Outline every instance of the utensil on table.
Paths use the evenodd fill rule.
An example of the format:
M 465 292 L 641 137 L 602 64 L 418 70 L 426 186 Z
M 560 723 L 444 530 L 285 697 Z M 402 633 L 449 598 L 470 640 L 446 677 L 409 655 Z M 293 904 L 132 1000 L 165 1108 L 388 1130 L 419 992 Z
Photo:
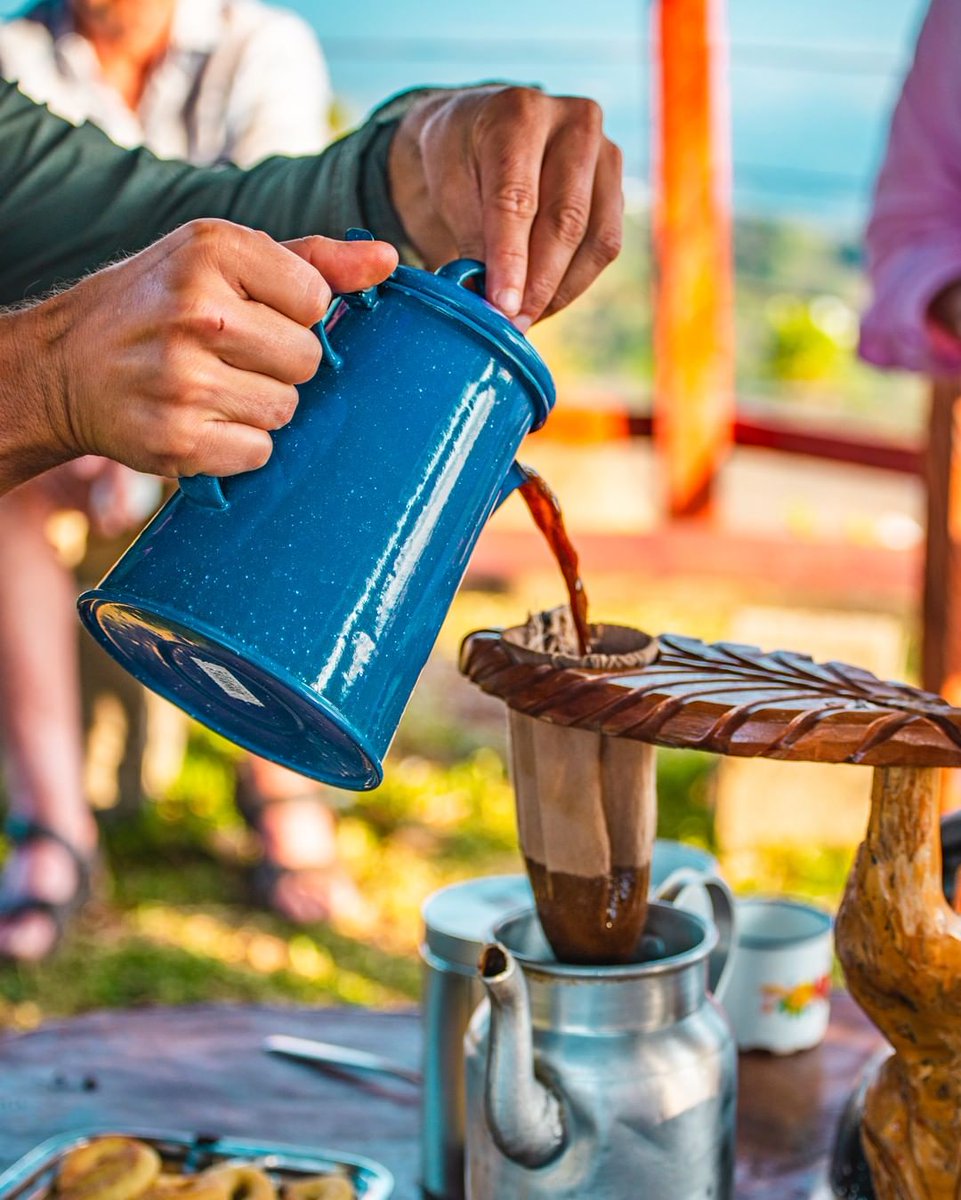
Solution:
M 421 1182 L 426 1195 L 437 1200 L 463 1200 L 465 1124 L 464 1039 L 471 1016 L 486 994 L 477 973 L 477 961 L 496 924 L 513 912 L 531 907 L 535 899 L 526 875 L 481 877 L 450 885 L 430 895 L 421 910 L 424 922 L 422 1012 L 424 1038 L 421 1137 Z M 676 904 L 719 926 L 718 946 L 710 955 L 711 988 L 717 984 L 732 937 L 730 901 L 708 884 L 716 882 L 718 861 L 705 851 L 674 841 L 656 838 L 652 856 L 651 899 L 658 899 L 683 880 L 685 886 L 675 893 Z
M 332 1067 L 336 1069 L 389 1077 L 417 1087 L 421 1086 L 422 1078 L 420 1072 L 373 1053 L 316 1040 L 284 1035 L 271 1035 L 264 1040 L 263 1049 L 268 1053 L 315 1065 Z

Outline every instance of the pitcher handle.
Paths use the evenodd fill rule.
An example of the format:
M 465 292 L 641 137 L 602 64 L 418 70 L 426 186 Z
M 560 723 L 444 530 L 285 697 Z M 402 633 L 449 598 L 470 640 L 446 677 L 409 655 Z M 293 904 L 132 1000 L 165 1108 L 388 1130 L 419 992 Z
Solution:
M 702 886 L 707 893 L 711 904 L 713 919 L 718 932 L 718 941 L 710 956 L 708 966 L 708 987 L 720 1003 L 728 986 L 734 959 L 733 953 L 736 929 L 736 915 L 733 895 L 727 883 L 715 875 L 705 874 L 691 867 L 680 867 L 669 875 L 655 891 L 655 899 L 673 903 L 684 888 L 693 885 Z
M 179 477 L 179 487 L 186 499 L 197 506 L 216 511 L 225 511 L 230 505 L 224 494 L 220 478 L 212 475 L 198 474 L 199 475 Z M 326 364 L 329 369 L 337 370 L 343 365 L 343 359 L 331 346 L 325 324 L 323 320 L 313 328 L 322 346 L 322 365 Z
M 469 258 L 460 258 L 447 263 L 436 270 L 435 275 L 461 286 L 471 279 L 477 280 L 479 294 L 483 297 L 486 279 L 486 267 L 481 261 Z

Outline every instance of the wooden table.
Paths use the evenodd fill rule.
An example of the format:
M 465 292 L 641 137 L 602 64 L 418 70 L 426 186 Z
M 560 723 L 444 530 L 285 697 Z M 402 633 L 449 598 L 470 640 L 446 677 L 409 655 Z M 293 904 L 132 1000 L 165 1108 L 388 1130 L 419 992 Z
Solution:
M 374 1051 L 415 1067 L 419 1056 L 419 1023 L 415 1013 L 385 1013 L 354 1009 L 297 1009 L 273 1007 L 203 1006 L 96 1013 L 49 1024 L 30 1034 L 0 1038 L 0 1170 L 47 1136 L 89 1126 L 134 1125 L 290 1142 L 366 1154 L 387 1164 L 397 1178 L 396 1200 L 418 1198 L 417 1093 L 404 1085 L 359 1084 L 265 1055 L 260 1048 L 265 1035 L 279 1032 L 312 1037 Z M 783 1060 L 757 1054 L 741 1056 L 737 1196 L 754 1200 L 798 1200 L 809 1196 L 824 1167 L 837 1116 L 860 1066 L 879 1044 L 879 1037 L 846 995 L 835 997 L 831 1028 L 823 1046 Z

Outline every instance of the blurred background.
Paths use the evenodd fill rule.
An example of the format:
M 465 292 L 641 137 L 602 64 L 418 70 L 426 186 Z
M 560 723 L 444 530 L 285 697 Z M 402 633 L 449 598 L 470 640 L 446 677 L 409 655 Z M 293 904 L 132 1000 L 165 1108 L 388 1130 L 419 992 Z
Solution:
M 651 435 L 655 379 L 651 185 L 657 159 L 656 47 L 651 8 L 641 0 L 596 0 L 590 5 L 488 0 L 481 6 L 382 0 L 346 5 L 290 0 L 319 36 L 331 72 L 337 128 L 348 128 L 390 92 L 413 84 L 508 79 L 596 97 L 625 155 L 627 218 L 624 252 L 587 296 L 531 334 L 555 375 L 560 403 L 546 430 L 532 436 L 523 453 L 557 491 L 582 559 L 594 619 L 794 649 L 861 664 L 882 675 L 918 681 L 926 489 L 919 469 L 929 413 L 925 380 L 873 371 L 855 358 L 859 311 L 865 302 L 861 234 L 890 115 L 925 6 L 920 0 L 810 0 L 802 6 L 728 0 L 727 68 L 731 126 L 735 421 L 720 445 L 709 502 L 685 505 L 672 490 L 665 442 Z M 377 912 L 375 931 L 362 939 L 325 927 L 296 928 L 250 908 L 244 886 L 249 837 L 232 804 L 234 751 L 196 728 L 180 776 L 145 803 L 128 801 L 115 769 L 124 732 L 122 703 L 102 711 L 102 778 L 91 785 L 116 869 L 111 882 L 55 959 L 40 966 L 0 966 L 0 1022 L 26 1028 L 48 1015 L 108 1005 L 232 998 L 405 1004 L 418 996 L 419 904 L 435 887 L 471 875 L 519 869 L 501 709 L 459 680 L 455 660 L 462 635 L 479 626 L 512 624 L 563 599 L 562 582 L 519 501 L 511 500 L 492 520 L 403 724 L 379 791 L 343 796 L 338 836 L 342 855 Z M 719 762 L 704 755 L 660 753 L 660 835 L 697 841 L 718 853 L 728 877 L 740 890 L 786 891 L 836 903 L 866 813 L 868 773 L 857 769 Z M 0 0 L 0 17 L 23 6 Z

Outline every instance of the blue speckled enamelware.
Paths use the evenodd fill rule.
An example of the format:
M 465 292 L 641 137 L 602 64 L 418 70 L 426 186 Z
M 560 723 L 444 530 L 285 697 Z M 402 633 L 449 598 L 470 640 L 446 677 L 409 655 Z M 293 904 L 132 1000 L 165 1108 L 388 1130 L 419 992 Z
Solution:
M 229 739 L 304 774 L 348 789 L 369 789 L 382 779 L 382 760 L 488 516 L 515 482 L 511 462 L 526 432 L 544 422 L 555 398 L 552 382 L 543 361 L 509 322 L 463 284 L 483 272 L 480 264 L 460 259 L 435 274 L 401 267 L 378 288 L 336 301 L 322 331 L 329 350 L 314 379 L 300 389 L 300 403 L 292 423 L 276 433 L 270 463 L 257 471 L 219 481 L 197 476 L 172 497 L 97 588 L 79 597 L 80 617 L 95 638 L 138 679 Z

